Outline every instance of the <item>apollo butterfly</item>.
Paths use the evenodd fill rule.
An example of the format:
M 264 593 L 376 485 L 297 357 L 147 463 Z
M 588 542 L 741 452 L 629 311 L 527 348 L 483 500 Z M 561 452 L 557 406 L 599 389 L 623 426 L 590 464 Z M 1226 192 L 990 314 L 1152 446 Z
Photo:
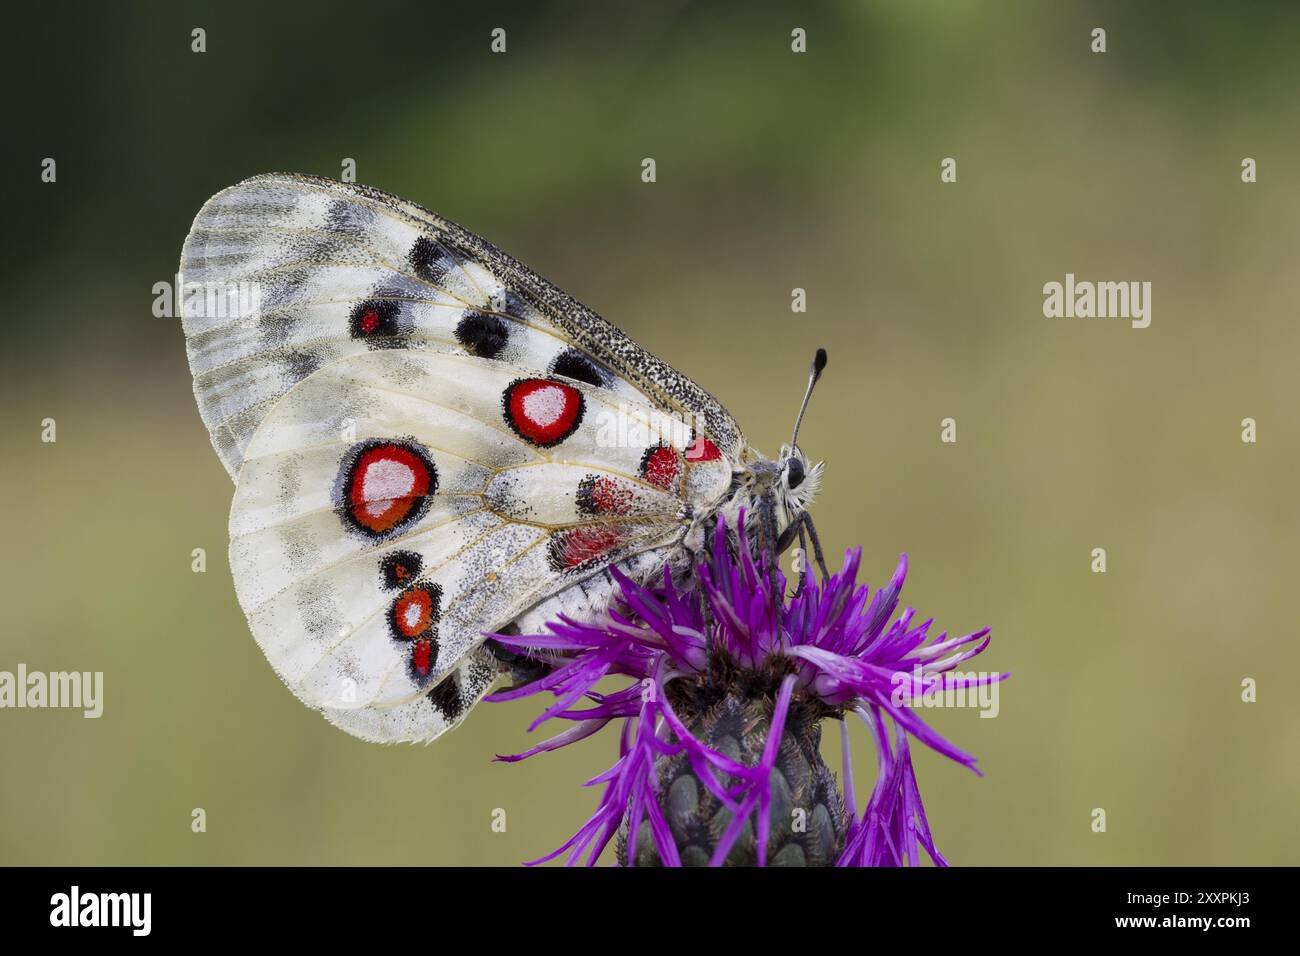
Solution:
M 747 508 L 760 519 L 749 524 L 778 551 L 807 534 L 818 549 L 807 507 L 823 471 L 791 441 L 773 461 L 750 447 L 726 409 L 698 385 L 637 346 L 619 330 L 486 241 L 423 208 L 378 190 L 306 176 L 275 174 L 252 178 L 213 196 L 201 209 L 184 244 L 180 270 L 185 291 L 245 283 L 258 291 L 244 311 L 206 313 L 207 295 L 186 295 L 183 324 L 198 407 L 219 457 L 236 484 L 230 519 L 230 560 L 236 593 L 256 640 L 279 675 L 298 697 L 351 734 L 376 741 L 431 740 L 456 724 L 519 660 L 486 636 L 510 630 L 534 631 L 560 613 L 573 617 L 602 613 L 614 597 L 612 568 L 641 581 L 686 570 L 716 520 Z M 826 362 L 819 350 L 808 391 Z

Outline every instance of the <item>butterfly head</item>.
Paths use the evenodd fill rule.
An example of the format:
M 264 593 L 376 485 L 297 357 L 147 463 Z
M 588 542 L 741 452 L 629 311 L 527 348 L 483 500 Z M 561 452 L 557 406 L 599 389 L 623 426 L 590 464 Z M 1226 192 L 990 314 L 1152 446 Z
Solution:
M 825 462 L 812 463 L 798 446 L 783 445 L 778 460 L 780 471 L 777 489 L 783 512 L 794 515 L 807 509 L 819 488 Z
M 760 517 L 758 522 L 750 527 L 752 536 L 757 542 L 765 538 L 775 543 L 775 551 L 784 552 L 805 529 L 815 538 L 808 509 L 819 487 L 824 468 L 824 462 L 811 463 L 797 442 L 799 428 L 814 387 L 826 365 L 827 357 L 824 349 L 818 349 L 811 368 L 809 381 L 790 442 L 782 446 L 775 462 L 758 455 L 736 478 L 744 480 L 731 501 L 737 505 L 743 504 Z

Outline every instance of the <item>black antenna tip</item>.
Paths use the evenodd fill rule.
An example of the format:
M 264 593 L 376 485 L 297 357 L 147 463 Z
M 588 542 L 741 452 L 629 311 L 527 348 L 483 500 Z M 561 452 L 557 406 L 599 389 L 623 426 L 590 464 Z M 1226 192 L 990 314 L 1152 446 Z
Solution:
M 818 348 L 813 361 L 813 370 L 814 374 L 819 376 L 826 367 L 828 357 L 825 348 Z

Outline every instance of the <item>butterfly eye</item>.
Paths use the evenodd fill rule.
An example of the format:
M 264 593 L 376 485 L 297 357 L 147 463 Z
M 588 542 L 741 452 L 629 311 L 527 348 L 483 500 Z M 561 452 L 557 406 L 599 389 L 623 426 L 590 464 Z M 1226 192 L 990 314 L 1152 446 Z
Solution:
M 803 482 L 805 475 L 805 470 L 801 461 L 796 458 L 791 458 L 787 464 L 786 481 L 788 488 L 792 490 L 796 488 Z

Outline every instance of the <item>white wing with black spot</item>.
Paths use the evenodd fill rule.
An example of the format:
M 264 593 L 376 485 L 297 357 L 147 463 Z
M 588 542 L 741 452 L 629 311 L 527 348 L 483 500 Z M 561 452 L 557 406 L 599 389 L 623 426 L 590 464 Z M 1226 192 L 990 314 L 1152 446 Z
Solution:
M 703 389 L 635 344 L 613 326 L 488 242 L 417 205 L 371 188 L 305 176 L 273 174 L 247 180 L 212 197 L 199 212 L 182 251 L 183 324 L 198 406 L 214 445 L 237 487 L 231 518 L 231 562 L 239 597 L 254 634 L 277 671 L 299 697 L 351 733 L 373 740 L 429 740 L 454 725 L 495 680 L 499 664 L 482 646 L 483 632 L 500 630 L 523 615 L 598 611 L 611 593 L 611 563 L 647 577 L 659 568 L 693 517 L 710 513 L 725 494 L 733 469 L 750 455 L 732 417 Z
M 199 212 L 184 245 L 180 267 L 184 328 L 197 401 L 215 448 L 233 479 L 252 433 L 277 400 L 314 370 L 340 358 L 382 348 L 427 349 L 459 352 L 573 378 L 689 419 L 735 462 L 744 446 L 734 419 L 703 389 L 636 345 L 616 328 L 486 241 L 417 205 L 374 189 L 312 177 L 273 173 L 249 179 L 212 197 Z

